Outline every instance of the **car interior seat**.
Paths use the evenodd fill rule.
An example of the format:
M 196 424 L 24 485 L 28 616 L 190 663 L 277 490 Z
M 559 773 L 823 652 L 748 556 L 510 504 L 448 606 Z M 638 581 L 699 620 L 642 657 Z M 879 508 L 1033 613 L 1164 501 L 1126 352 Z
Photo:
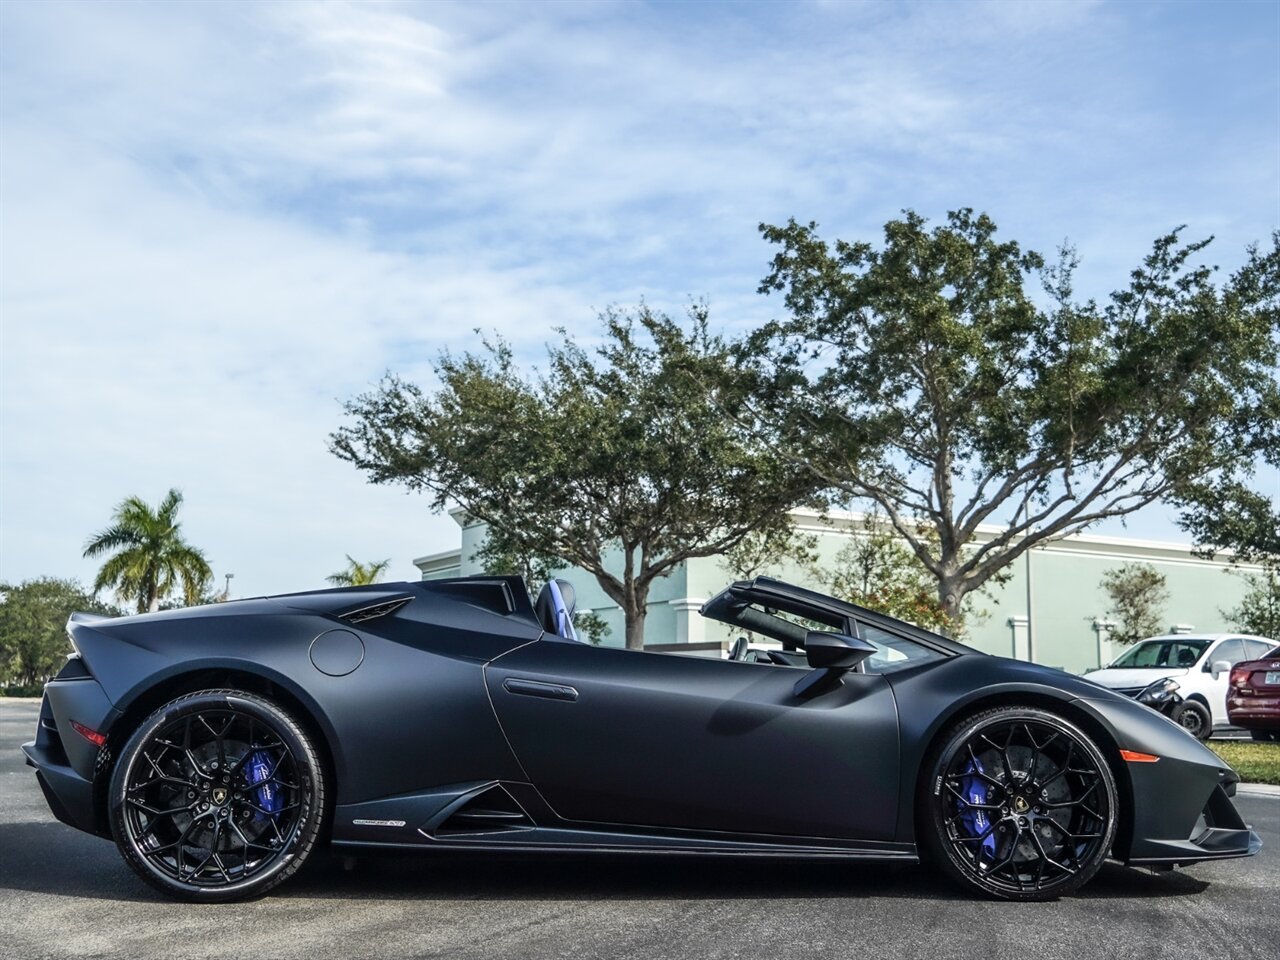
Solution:
M 573 616 L 576 609 L 576 593 L 571 583 L 565 580 L 553 578 L 546 583 L 539 593 L 534 605 L 535 614 L 544 630 L 551 634 L 573 641 L 579 641 L 573 625 Z

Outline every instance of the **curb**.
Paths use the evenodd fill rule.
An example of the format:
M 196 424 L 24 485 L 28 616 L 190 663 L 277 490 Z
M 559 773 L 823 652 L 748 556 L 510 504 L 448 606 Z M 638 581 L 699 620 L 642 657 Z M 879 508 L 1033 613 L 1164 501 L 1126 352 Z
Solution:
M 1252 783 L 1246 783 L 1242 782 L 1237 785 L 1237 794 L 1271 797 L 1280 799 L 1280 786 L 1268 784 Z

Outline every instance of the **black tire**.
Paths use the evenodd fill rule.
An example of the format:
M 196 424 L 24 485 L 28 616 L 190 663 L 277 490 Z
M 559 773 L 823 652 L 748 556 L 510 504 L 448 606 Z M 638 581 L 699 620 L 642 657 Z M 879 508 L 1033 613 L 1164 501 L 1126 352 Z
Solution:
M 1105 757 L 1090 737 L 1064 717 L 1037 707 L 1002 707 L 975 714 L 955 724 L 939 738 L 922 768 L 928 776 L 921 781 L 919 826 L 925 853 L 947 876 L 968 889 L 999 900 L 1048 901 L 1075 891 L 1095 874 L 1109 854 L 1117 828 L 1119 804 L 1114 778 Z
M 173 700 L 148 716 L 128 739 L 115 766 L 108 791 L 108 815 L 113 837 L 125 861 L 146 883 L 173 897 L 196 902 L 221 902 L 259 897 L 299 871 L 319 840 L 325 815 L 326 785 L 323 765 L 309 736 L 285 709 L 258 695 L 232 689 L 203 690 Z
M 1252 740 L 1258 742 L 1275 742 L 1280 741 L 1280 731 L 1266 730 L 1250 730 Z
M 1197 700 L 1186 700 L 1174 710 L 1171 718 L 1199 740 L 1204 741 L 1208 740 L 1212 732 L 1212 717 L 1208 708 Z

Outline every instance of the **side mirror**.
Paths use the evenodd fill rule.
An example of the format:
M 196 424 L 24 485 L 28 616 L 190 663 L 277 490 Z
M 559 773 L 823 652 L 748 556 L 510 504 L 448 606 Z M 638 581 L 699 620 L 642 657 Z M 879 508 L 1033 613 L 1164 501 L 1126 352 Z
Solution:
M 850 670 L 876 651 L 876 647 L 866 641 L 840 633 L 820 631 L 809 631 L 806 636 L 805 648 L 808 665 L 814 668 L 826 668 L 844 671 Z
M 813 697 L 841 684 L 840 677 L 876 652 L 876 647 L 866 641 L 840 633 L 820 631 L 809 631 L 806 637 L 805 648 L 807 661 L 813 671 L 798 681 L 793 691 L 797 697 Z
M 1229 661 L 1222 660 L 1212 661 L 1211 668 L 1211 673 L 1214 680 L 1217 680 L 1222 673 L 1229 673 L 1232 667 Z

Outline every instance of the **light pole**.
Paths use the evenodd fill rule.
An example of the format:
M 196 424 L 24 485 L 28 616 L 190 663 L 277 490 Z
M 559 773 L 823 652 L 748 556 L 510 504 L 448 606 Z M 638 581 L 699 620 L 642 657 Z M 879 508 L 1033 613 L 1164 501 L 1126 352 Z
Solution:
M 234 577 L 234 573 L 227 573 L 225 576 L 225 585 L 222 599 L 224 602 L 230 599 L 230 580 Z
M 1027 647 L 1028 661 L 1034 663 L 1035 659 L 1034 628 L 1034 601 L 1031 551 L 1029 547 L 1025 552 L 1025 572 L 1027 616 Z M 1029 517 L 1029 502 L 1025 508 L 1024 519 L 1027 527 L 1023 537 L 1028 537 L 1031 531 Z

